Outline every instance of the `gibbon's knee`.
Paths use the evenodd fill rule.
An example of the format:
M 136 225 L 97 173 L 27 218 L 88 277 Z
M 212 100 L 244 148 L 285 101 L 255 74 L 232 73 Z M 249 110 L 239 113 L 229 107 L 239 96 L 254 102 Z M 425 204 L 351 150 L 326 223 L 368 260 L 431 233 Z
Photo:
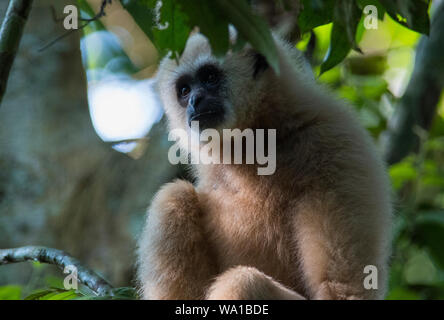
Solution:
M 215 273 L 215 267 L 209 259 L 209 251 L 206 240 L 203 234 L 200 218 L 200 208 L 197 194 L 192 184 L 185 181 L 178 180 L 164 186 L 155 197 L 150 208 L 147 221 L 139 243 L 138 256 L 139 263 L 138 272 L 138 280 L 143 299 L 198 299 L 205 297 L 205 290 Z
M 302 296 L 293 291 L 292 291 L 258 270 L 256 268 L 243 266 L 238 266 L 227 271 L 218 277 L 210 288 L 207 293 L 207 299 L 210 300 L 280 300 L 299 300 L 304 299 Z
M 170 215 L 175 215 L 177 219 L 182 216 L 189 218 L 190 214 L 199 214 L 199 206 L 197 194 L 193 185 L 189 182 L 182 180 L 176 180 L 176 181 L 169 183 L 162 187 L 155 197 L 149 211 L 150 213 L 154 213 Z

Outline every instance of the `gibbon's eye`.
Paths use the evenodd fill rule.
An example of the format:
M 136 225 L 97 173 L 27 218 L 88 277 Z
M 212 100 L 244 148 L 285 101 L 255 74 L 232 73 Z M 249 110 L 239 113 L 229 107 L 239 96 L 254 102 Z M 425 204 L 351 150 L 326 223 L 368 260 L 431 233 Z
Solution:
M 186 98 L 189 94 L 191 91 L 191 89 L 189 85 L 185 84 L 181 86 L 179 90 L 179 93 L 182 98 Z
M 193 81 L 192 77 L 188 75 L 184 75 L 177 79 L 177 80 L 175 84 L 177 97 L 179 101 L 185 103 L 192 90 L 191 85 Z

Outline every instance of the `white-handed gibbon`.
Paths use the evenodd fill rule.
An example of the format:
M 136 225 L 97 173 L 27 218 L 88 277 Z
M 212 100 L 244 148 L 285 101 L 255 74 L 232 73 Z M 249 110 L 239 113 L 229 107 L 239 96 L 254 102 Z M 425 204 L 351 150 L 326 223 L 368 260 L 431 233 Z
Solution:
M 180 60 L 164 58 L 157 75 L 158 87 L 171 129 L 181 128 L 190 132 L 190 121 L 199 121 L 202 128 L 276 129 L 276 169 L 273 175 L 257 175 L 257 164 L 198 164 L 194 166 L 196 185 L 180 180 L 165 185 L 153 199 L 139 244 L 138 255 L 138 276 L 142 297 L 146 299 L 380 299 L 385 296 L 391 235 L 391 212 L 390 189 L 385 167 L 368 133 L 362 128 L 350 109 L 318 85 L 304 68 L 301 53 L 276 37 L 280 70 L 278 74 L 268 65 L 266 59 L 250 47 L 218 59 L 212 55 L 209 43 L 203 35 L 192 35 Z M 375 271 L 376 283 L 365 285 L 367 275 L 365 268 L 370 265 Z

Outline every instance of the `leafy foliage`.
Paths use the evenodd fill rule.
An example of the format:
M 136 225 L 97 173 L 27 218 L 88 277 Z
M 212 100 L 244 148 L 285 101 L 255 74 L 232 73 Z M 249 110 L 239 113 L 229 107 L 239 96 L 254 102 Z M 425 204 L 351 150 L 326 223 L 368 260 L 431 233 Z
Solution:
M 21 298 L 21 294 L 22 290 L 21 286 L 13 285 L 10 285 L 6 286 L 0 287 L 0 300 L 18 300 Z
M 66 290 L 58 288 L 48 288 L 50 289 L 45 289 L 39 290 L 26 297 L 25 296 L 25 300 L 70 300 L 74 299 L 79 296 L 78 295 L 74 290 Z
M 214 10 L 208 1 L 203 0 L 189 1 L 183 0 L 182 2 L 184 10 L 190 18 L 190 25 L 198 25 L 202 33 L 206 34 L 211 44 L 214 54 L 219 55 L 225 54 L 229 47 L 228 22 L 220 10 Z
M 399 52 L 405 49 L 411 53 L 418 38 L 412 31 L 428 34 L 430 25 L 428 13 L 429 0 L 301 0 L 302 8 L 298 17 L 298 26 L 302 34 L 302 40 L 297 47 L 306 49 L 312 31 L 317 40 L 314 56 L 314 68 L 321 73 L 320 80 L 333 89 L 344 99 L 350 101 L 356 109 L 363 124 L 376 140 L 380 139 L 387 125 L 396 98 L 389 74 L 396 69 L 408 70 L 407 64 L 412 60 L 404 61 Z M 428 138 L 424 141 L 420 153 L 409 157 L 389 168 L 396 201 L 394 248 L 388 299 L 439 299 L 444 297 L 444 209 L 444 110 L 436 118 Z M 122 4 L 163 57 L 171 51 L 175 57 L 183 51 L 189 34 L 197 27 L 207 36 L 216 54 L 221 56 L 231 49 L 239 49 L 247 41 L 267 58 L 270 64 L 277 70 L 278 64 L 277 54 L 270 29 L 263 18 L 255 14 L 246 0 L 121 0 Z M 46 288 L 30 292 L 29 288 L 13 285 L 0 287 L 0 299 L 16 299 L 23 298 L 35 300 L 68 299 L 92 300 L 99 299 L 137 299 L 137 294 L 133 288 L 116 288 L 112 296 L 98 297 L 82 285 L 77 291 L 63 289 L 60 278 L 40 285 Z M 351 50 L 367 49 L 360 41 L 365 34 L 362 11 L 366 5 L 374 5 L 378 10 L 378 18 L 383 21 L 386 34 L 396 39 L 396 49 L 386 48 L 379 53 L 371 55 L 350 54 Z M 110 66 L 116 59 L 121 61 L 125 72 L 132 74 L 138 71 L 118 44 L 111 46 L 107 43 L 105 50 L 98 52 L 86 47 L 89 62 L 85 64 L 89 71 L 104 68 L 116 72 Z M 107 33 L 105 26 L 99 21 L 95 21 L 83 30 L 85 35 L 102 32 Z M 77 0 L 83 16 L 91 18 L 94 14 L 86 0 Z M 229 25 L 233 25 L 238 33 L 237 43 L 229 43 Z M 392 19 L 387 19 L 386 12 Z
M 380 0 L 386 9 L 388 14 L 396 21 L 401 24 L 411 29 L 421 33 L 428 34 L 429 32 L 430 23 L 428 15 L 428 9 L 430 2 L 429 0 Z
M 275 45 L 272 38 L 271 33 L 262 19 L 251 13 L 250 9 L 244 0 L 218 0 L 214 3 L 217 3 L 219 9 L 224 12 L 226 17 L 234 26 L 239 32 L 243 38 L 249 42 L 261 53 L 265 56 L 270 64 L 275 70 L 279 70 L 276 46 Z
M 85 291 L 70 290 L 66 290 L 61 288 L 53 288 L 38 290 L 26 297 L 25 296 L 25 300 L 132 300 L 137 299 L 137 295 L 134 288 L 126 287 L 118 288 L 113 290 L 113 295 L 107 296 L 97 296 L 90 293 L 85 293 Z
M 163 56 L 172 51 L 174 56 L 183 52 L 186 42 L 191 31 L 196 27 L 207 36 L 216 55 L 224 55 L 229 48 L 229 40 L 228 23 L 232 24 L 238 31 L 242 39 L 249 41 L 254 47 L 266 57 L 271 65 L 277 70 L 277 52 L 269 29 L 264 21 L 253 13 L 245 0 L 217 0 L 213 1 L 199 0 L 194 1 L 176 0 L 161 1 L 151 0 L 140 1 L 132 0 L 122 1 L 126 9 L 134 16 L 136 21 L 139 14 L 138 8 L 143 5 L 151 10 L 153 18 L 151 28 L 147 28 L 146 19 L 142 28 L 147 34 L 153 34 L 150 38 Z
M 356 38 L 358 25 L 362 18 L 361 10 L 368 5 L 374 5 L 378 10 L 378 18 L 383 19 L 384 12 L 388 12 L 392 18 L 399 23 L 413 30 L 426 34 L 428 34 L 430 24 L 428 14 L 429 1 L 390 1 L 376 1 L 378 0 L 364 1 L 360 0 L 356 1 L 345 0 L 331 1 L 320 1 L 302 0 L 304 7 L 299 17 L 299 26 L 302 32 L 308 31 L 316 27 L 332 22 L 333 26 L 331 33 L 330 43 L 330 47 L 324 59 L 321 69 L 321 73 L 329 70 L 342 61 L 348 54 L 352 48 L 358 51 L 360 51 L 356 43 Z
M 432 212 L 422 212 L 418 217 L 416 221 L 416 235 L 415 240 L 421 245 L 427 248 L 427 249 L 436 263 L 440 268 L 444 269 L 444 251 L 442 245 L 443 245 L 444 225 L 444 211 L 434 211 Z
M 158 9 L 159 13 L 155 13 L 158 18 L 156 24 L 153 28 L 154 37 L 153 42 L 163 55 L 164 55 L 170 50 L 174 52 L 181 53 L 182 52 L 191 29 L 187 21 L 188 17 L 182 10 L 182 4 L 178 1 L 169 1 L 165 2 L 159 2 Z
M 335 4 L 335 0 L 318 1 L 306 0 L 301 1 L 303 5 L 303 9 L 299 16 L 298 21 L 301 32 L 307 32 L 319 26 L 330 23 L 333 19 L 333 15 Z
M 117 288 L 113 290 L 113 295 L 107 296 L 102 296 L 84 295 L 80 297 L 77 298 L 77 300 L 133 300 L 138 299 L 138 297 L 135 289 L 130 287 L 120 287 L 122 288 Z
M 113 295 L 107 296 L 98 296 L 94 294 L 89 290 L 85 289 L 84 287 L 79 290 L 68 290 L 57 287 L 51 287 L 37 290 L 23 298 L 25 300 L 134 300 L 139 298 L 134 288 L 126 287 L 117 288 L 113 290 Z M 0 300 L 20 300 L 22 296 L 23 287 L 16 285 L 0 286 Z
M 444 299 L 444 273 L 442 244 L 444 243 L 444 138 L 444 100 L 442 100 L 440 110 L 429 133 L 422 140 L 422 146 L 419 153 L 412 155 L 389 168 L 393 189 L 395 224 L 388 299 Z M 385 36 L 390 38 L 376 53 L 364 55 L 352 54 L 341 64 L 324 73 L 319 79 L 333 89 L 343 98 L 351 102 L 357 111 L 361 121 L 377 141 L 381 139 L 395 107 L 397 98 L 394 94 L 401 96 L 394 89 L 400 82 L 399 78 L 395 79 L 390 75 L 397 70 L 407 70 L 401 79 L 408 79 L 412 66 L 415 46 L 418 39 L 418 34 L 407 29 L 392 19 L 383 19 L 377 31 L 364 31 L 363 41 L 359 44 L 365 53 L 369 49 L 374 49 Z M 330 46 L 328 38 L 334 25 L 316 27 L 315 32 L 319 44 L 313 55 L 318 59 L 322 59 Z
M 149 38 L 153 38 L 153 33 L 152 29 L 153 25 L 153 19 L 154 19 L 152 7 L 153 3 L 147 0 L 121 0 L 123 7 L 129 11 L 134 19 L 138 25 Z
M 196 27 L 207 36 L 216 55 L 224 55 L 230 47 L 229 40 L 228 25 L 232 24 L 239 32 L 240 38 L 249 42 L 266 57 L 275 70 L 278 70 L 277 52 L 269 29 L 263 19 L 254 14 L 245 0 L 197 0 L 193 1 L 179 0 L 121 0 L 126 9 L 130 12 L 161 53 L 162 57 L 171 51 L 178 55 L 183 51 L 189 33 Z M 406 1 L 396 0 L 301 0 L 302 9 L 298 17 L 298 25 L 302 33 L 309 32 L 315 28 L 329 23 L 333 24 L 330 39 L 330 47 L 321 66 L 321 73 L 329 70 L 345 59 L 351 49 L 359 50 L 357 39 L 360 22 L 362 27 L 363 16 L 362 11 L 365 6 L 374 5 L 378 10 L 378 18 L 383 19 L 385 12 L 402 25 L 421 33 L 428 34 L 430 24 L 428 13 L 429 0 L 410 0 Z

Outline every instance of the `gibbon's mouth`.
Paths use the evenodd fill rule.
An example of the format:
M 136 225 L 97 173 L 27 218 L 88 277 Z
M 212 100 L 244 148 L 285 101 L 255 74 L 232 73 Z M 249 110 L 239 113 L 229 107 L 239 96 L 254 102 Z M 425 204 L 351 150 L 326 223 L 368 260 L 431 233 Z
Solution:
M 221 111 L 205 111 L 207 112 L 203 112 L 191 115 L 188 120 L 188 124 L 191 128 L 191 122 L 194 121 L 198 121 L 199 123 L 199 128 L 201 129 L 205 129 L 214 127 L 221 123 L 224 118 L 223 112 Z

